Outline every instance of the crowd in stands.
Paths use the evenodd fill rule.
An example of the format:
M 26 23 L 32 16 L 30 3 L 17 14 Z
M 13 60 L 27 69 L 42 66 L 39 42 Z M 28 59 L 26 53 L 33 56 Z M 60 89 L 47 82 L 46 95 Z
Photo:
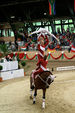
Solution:
M 49 44 L 46 49 L 49 47 L 50 49 L 54 49 L 55 48 L 57 50 L 61 50 L 61 47 L 64 46 L 69 46 L 69 47 L 73 44 L 75 47 L 75 33 L 71 33 L 68 27 L 66 31 L 63 29 L 61 33 L 59 27 L 56 33 L 53 34 L 59 39 L 59 43 L 57 42 L 55 38 L 48 36 L 49 42 Z M 11 43 L 11 41 L 8 45 L 8 48 L 12 50 L 13 51 L 21 51 L 21 49 L 24 50 L 28 51 L 31 50 L 37 50 L 37 35 L 35 34 L 31 36 L 29 36 L 25 33 L 22 33 L 21 31 L 20 36 L 22 37 L 17 38 L 16 42 L 15 43 Z M 4 43 L 3 41 L 2 43 Z
M 59 48 L 61 49 L 62 46 L 69 46 L 69 47 L 73 44 L 75 47 L 75 33 L 71 33 L 69 30 L 69 27 L 65 32 L 64 28 L 62 32 L 61 33 L 59 28 L 56 34 L 55 32 L 55 36 L 59 39 L 59 43 L 58 45 L 53 37 L 52 40 L 53 41 L 51 41 L 49 46 L 50 46 L 51 49 L 56 48 L 56 49 Z
M 60 50 L 62 49 L 60 48 L 66 46 L 71 47 L 72 43 L 75 47 L 75 33 L 71 33 L 68 27 L 66 31 L 63 29 L 63 30 L 61 33 L 59 28 L 56 33 L 54 35 L 59 39 L 59 43 L 57 42 L 55 38 L 48 36 L 49 41 L 49 45 L 48 44 L 47 49 L 49 47 L 50 49 L 54 49 L 54 47 L 57 51 L 57 49 Z M 37 35 L 35 35 L 37 34 L 33 35 L 30 37 L 27 36 L 27 40 L 24 41 L 24 45 L 23 45 L 26 49 L 27 50 L 37 50 Z M 21 49 L 20 47 L 19 51 Z

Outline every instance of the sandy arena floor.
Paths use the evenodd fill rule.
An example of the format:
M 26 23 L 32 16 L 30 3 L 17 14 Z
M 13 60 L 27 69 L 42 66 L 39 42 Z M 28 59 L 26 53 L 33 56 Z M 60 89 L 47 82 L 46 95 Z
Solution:
M 25 76 L 24 78 L 20 78 L 11 80 L 5 81 L 1 83 L 0 84 L 0 113 L 75 113 L 75 71 L 70 71 L 66 72 L 60 72 L 56 74 L 57 78 L 55 79 L 54 84 L 53 82 L 48 90 L 47 89 L 46 96 L 46 108 L 44 109 L 43 110 L 41 106 L 42 102 L 42 90 L 38 91 L 37 99 L 36 100 L 36 104 L 34 105 L 32 104 L 32 100 L 30 100 L 29 95 L 30 97 L 29 84 L 29 76 Z

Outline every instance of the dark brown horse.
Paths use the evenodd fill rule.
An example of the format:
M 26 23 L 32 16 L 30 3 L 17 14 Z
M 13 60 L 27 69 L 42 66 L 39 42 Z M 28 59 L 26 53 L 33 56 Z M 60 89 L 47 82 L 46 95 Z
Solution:
M 46 90 L 49 86 L 54 80 L 52 78 L 53 74 L 49 71 L 45 71 L 41 73 L 39 74 L 41 75 L 37 75 L 34 81 L 35 85 L 34 90 L 33 103 L 34 105 L 35 103 L 37 94 L 37 90 L 40 89 L 44 90 L 43 91 L 43 99 L 42 108 L 45 108 L 45 96 Z M 32 82 L 32 77 L 30 75 L 30 88 L 31 94 L 30 98 L 32 98 L 32 89 L 33 91 Z

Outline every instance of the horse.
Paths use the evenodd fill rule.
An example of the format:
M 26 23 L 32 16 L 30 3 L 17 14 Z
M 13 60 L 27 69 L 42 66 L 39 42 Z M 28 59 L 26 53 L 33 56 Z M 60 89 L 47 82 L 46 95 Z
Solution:
M 34 89 L 33 103 L 34 105 L 36 102 L 37 90 L 42 89 L 43 91 L 43 97 L 42 108 L 45 108 L 45 99 L 46 89 L 50 87 L 49 86 L 54 80 L 52 78 L 53 74 L 49 71 L 45 71 L 43 72 L 38 75 L 37 74 L 34 80 L 35 87 L 33 89 L 32 84 L 32 75 L 31 77 L 32 73 L 30 75 L 30 93 L 31 93 L 30 97 L 32 100 L 32 92 Z

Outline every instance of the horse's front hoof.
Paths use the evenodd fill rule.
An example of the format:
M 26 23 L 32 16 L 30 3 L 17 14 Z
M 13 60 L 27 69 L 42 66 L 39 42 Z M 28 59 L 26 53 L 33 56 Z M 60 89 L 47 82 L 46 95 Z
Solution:
M 45 109 L 45 105 L 42 105 L 42 108 Z
M 33 99 L 31 95 L 30 98 L 31 99 Z
M 35 101 L 33 101 L 33 104 L 35 104 Z
M 33 84 L 31 87 L 32 90 L 35 88 Z
M 47 88 L 49 88 L 48 84 L 46 87 Z

